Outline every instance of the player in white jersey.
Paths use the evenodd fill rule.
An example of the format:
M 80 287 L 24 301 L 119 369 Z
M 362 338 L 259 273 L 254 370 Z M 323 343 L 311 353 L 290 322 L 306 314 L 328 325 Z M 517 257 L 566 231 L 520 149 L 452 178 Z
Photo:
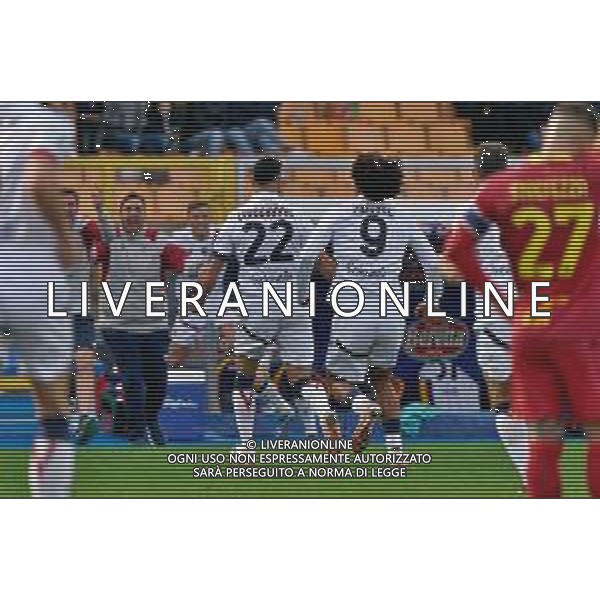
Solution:
M 245 377 L 254 379 L 254 390 L 240 390 L 243 403 L 238 395 L 234 395 L 234 405 L 242 447 L 252 438 L 255 409 L 255 394 L 264 384 L 262 373 L 268 373 L 268 368 L 259 369 L 259 378 L 255 377 L 261 360 L 271 345 L 276 344 L 279 356 L 284 363 L 288 378 L 299 391 L 302 387 L 313 403 L 318 400 L 310 395 L 317 390 L 312 381 L 313 348 L 311 323 L 307 308 L 300 307 L 295 300 L 294 285 L 301 249 L 312 228 L 312 216 L 305 203 L 285 199 L 279 196 L 281 162 L 273 158 L 265 158 L 258 161 L 254 168 L 254 183 L 257 190 L 248 201 L 230 214 L 215 240 L 215 257 L 199 277 L 205 294 L 210 294 L 227 261 L 235 258 L 239 263 L 238 282 L 229 286 L 224 299 L 229 299 L 232 292 L 239 290 L 247 313 L 239 319 L 235 336 L 234 351 L 237 368 Z M 268 294 L 263 306 L 263 291 L 268 285 L 283 302 L 288 316 L 284 316 L 280 306 Z M 327 421 L 329 436 L 340 434 L 334 422 Z M 322 395 L 320 412 L 329 414 L 326 398 Z M 264 307 L 269 308 L 269 316 L 263 316 Z
M 60 115 L 36 103 L 0 103 L 0 320 L 4 328 L 10 330 L 10 340 L 26 373 L 32 380 L 36 398 L 36 411 L 41 427 L 35 439 L 29 465 L 29 483 L 33 497 L 63 497 L 69 495 L 73 480 L 75 448 L 69 437 L 68 416 L 69 375 L 72 370 L 73 335 L 70 317 L 48 317 L 48 282 L 54 282 L 57 290 L 62 290 L 62 309 L 67 308 L 69 288 L 67 273 L 74 268 L 78 257 L 78 240 L 72 235 L 60 195 L 59 168 L 62 161 L 74 153 L 74 135 L 71 124 Z
M 510 350 L 511 340 L 511 323 L 492 298 L 490 305 L 490 317 L 484 317 L 484 296 L 478 293 L 477 299 L 475 331 L 477 335 L 477 350 L 478 358 L 486 378 L 492 406 L 496 412 L 496 425 L 498 434 L 523 480 L 527 469 L 529 449 L 529 432 L 526 422 L 510 417 L 510 380 L 512 367 Z M 502 248 L 499 229 L 493 225 L 485 230 L 485 235 L 480 236 L 478 247 L 479 259 L 488 279 L 504 297 L 508 282 L 513 280 L 512 269 L 508 258 Z M 485 143 L 480 147 L 479 176 L 482 181 L 497 171 L 506 167 L 508 151 L 504 145 L 499 143 Z
M 172 274 L 168 277 L 170 287 L 175 288 L 169 291 L 171 300 L 174 304 L 175 320 L 171 333 L 171 343 L 169 361 L 172 366 L 180 366 L 186 359 L 192 349 L 208 332 L 210 325 L 215 322 L 201 317 L 191 310 L 185 318 L 179 314 L 180 300 L 180 281 L 192 282 L 197 280 L 200 269 L 212 258 L 215 232 L 211 230 L 207 202 L 193 201 L 187 207 L 189 226 L 172 234 L 167 240 L 167 244 L 182 254 L 183 269 L 182 273 Z M 211 312 L 216 307 L 214 303 L 206 308 Z M 222 276 L 216 286 L 219 290 L 222 286 Z
M 387 285 L 403 303 L 403 289 L 399 281 L 405 249 L 410 245 L 417 251 L 429 279 L 436 269 L 437 259 L 425 236 L 414 225 L 411 208 L 407 210 L 399 198 L 402 179 L 400 165 L 372 155 L 362 155 L 354 162 L 352 175 L 360 197 L 341 204 L 321 221 L 306 246 L 300 271 L 300 286 L 325 247 L 331 245 L 336 263 L 336 269 L 331 297 L 348 316 L 357 306 L 357 289 L 342 291 L 336 297 L 336 286 L 348 282 L 360 286 L 365 298 L 363 310 L 351 317 L 335 313 L 326 369 L 331 374 L 326 381 L 327 393 L 339 403 L 360 399 L 360 406 L 369 405 L 359 389 L 368 378 L 375 391 L 375 397 L 383 412 L 383 426 L 388 449 L 400 452 L 401 442 L 399 419 L 399 407 L 403 384 L 391 374 L 403 339 L 405 323 L 396 306 L 387 300 L 387 317 L 380 316 L 380 296 L 383 284 Z M 359 452 L 367 443 L 374 417 L 370 410 L 359 410 L 360 420 L 353 437 L 354 449 Z

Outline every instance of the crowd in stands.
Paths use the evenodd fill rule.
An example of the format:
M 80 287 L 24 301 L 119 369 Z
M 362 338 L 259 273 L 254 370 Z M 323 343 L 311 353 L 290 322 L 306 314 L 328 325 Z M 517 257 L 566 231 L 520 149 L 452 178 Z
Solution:
M 191 155 L 220 155 L 228 148 L 237 154 L 252 154 L 256 152 L 277 152 L 283 147 L 276 125 L 277 103 L 261 102 L 176 102 L 107 101 L 103 102 L 75 102 L 73 108 L 77 122 L 78 149 L 81 155 L 96 154 L 101 151 L 124 153 L 160 154 L 169 151 L 175 151 Z

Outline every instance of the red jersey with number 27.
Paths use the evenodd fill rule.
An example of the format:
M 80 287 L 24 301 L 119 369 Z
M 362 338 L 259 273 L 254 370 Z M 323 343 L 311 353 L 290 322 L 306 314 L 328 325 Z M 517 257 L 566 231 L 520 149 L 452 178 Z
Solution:
M 477 207 L 481 217 L 497 224 L 500 230 L 502 246 L 512 265 L 516 288 L 521 296 L 515 305 L 515 328 L 533 328 L 530 333 L 557 335 L 561 337 L 600 336 L 600 237 L 599 226 L 600 204 L 600 156 L 576 159 L 540 159 L 507 169 L 490 178 L 477 197 Z M 539 288 L 537 296 L 549 296 L 549 302 L 537 302 L 538 310 L 550 310 L 552 314 L 550 318 L 531 318 L 530 291 L 532 282 L 550 283 L 549 287 Z

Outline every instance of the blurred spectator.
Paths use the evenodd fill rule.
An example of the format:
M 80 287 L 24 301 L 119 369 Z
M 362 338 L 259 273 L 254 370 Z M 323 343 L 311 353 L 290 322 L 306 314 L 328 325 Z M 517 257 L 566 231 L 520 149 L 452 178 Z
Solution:
M 133 152 L 137 149 L 142 130 L 145 122 L 145 114 L 148 103 L 143 101 L 111 101 L 105 103 L 105 109 L 103 117 L 103 130 L 102 148 L 106 150 L 125 153 Z
M 220 155 L 229 147 L 238 155 L 250 155 L 256 152 L 275 153 L 282 149 L 282 142 L 276 124 L 276 103 L 269 102 L 188 102 L 183 115 L 177 118 L 183 122 L 181 147 L 184 152 L 211 155 Z
M 532 141 L 529 137 L 529 132 L 543 123 L 547 118 L 553 106 L 553 102 L 456 102 L 455 107 L 458 115 L 471 120 L 473 141 L 476 145 L 488 141 L 499 141 L 505 143 L 512 153 L 527 151 L 531 145 Z
M 121 227 L 109 245 L 98 248 L 98 260 L 102 270 L 102 280 L 107 281 L 117 304 L 127 281 L 132 283 L 130 290 L 119 317 L 113 316 L 106 298 L 101 301 L 102 310 L 99 319 L 103 338 L 122 377 L 125 402 L 125 421 L 128 437 L 132 443 L 150 442 L 157 445 L 164 445 L 164 438 L 159 425 L 158 417 L 165 398 L 167 386 L 167 364 L 165 358 L 169 340 L 167 316 L 146 317 L 146 282 L 164 281 L 164 268 L 175 270 L 165 259 L 164 246 L 156 240 L 157 232 L 145 227 L 146 209 L 145 199 L 135 194 L 130 194 L 122 200 L 120 209 Z M 165 302 L 153 302 L 152 311 L 166 310 Z M 153 294 L 161 296 L 156 289 Z
M 225 135 L 225 141 L 236 153 L 245 155 L 252 154 L 256 152 L 275 153 L 281 149 L 282 143 L 276 125 L 276 103 L 270 102 L 229 102 L 227 105 Z
M 276 125 L 278 103 L 274 102 L 256 102 L 252 103 L 247 103 L 252 105 L 249 110 L 251 118 L 249 124 L 246 126 L 245 131 L 251 143 L 257 150 L 268 154 L 277 152 L 281 150 L 283 145 L 282 140 Z
M 177 110 L 180 114 L 177 119 L 181 122 L 181 148 L 184 153 L 197 153 L 209 155 L 218 155 L 223 152 L 225 145 L 224 131 L 225 119 L 225 103 L 219 102 L 187 102 L 185 108 Z
M 166 133 L 164 115 L 159 102 L 133 101 L 118 101 L 114 102 L 106 102 L 103 118 L 104 135 L 102 142 L 102 149 L 123 153 L 139 152 L 149 154 L 159 154 L 166 150 L 169 140 Z
M 102 116 L 104 112 L 104 102 L 74 102 L 74 107 L 77 121 L 76 125 L 77 145 L 79 154 L 83 155 L 96 154 L 100 146 L 100 135 L 102 128 Z
M 168 138 L 165 127 L 165 116 L 162 110 L 159 102 L 149 102 L 146 108 L 145 117 L 138 144 L 138 151 L 145 154 L 159 154 L 166 151 L 168 144 Z

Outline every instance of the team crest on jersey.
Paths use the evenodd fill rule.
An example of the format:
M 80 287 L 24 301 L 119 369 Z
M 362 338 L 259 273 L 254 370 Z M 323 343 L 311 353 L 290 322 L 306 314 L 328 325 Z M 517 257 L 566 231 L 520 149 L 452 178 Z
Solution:
M 439 321 L 419 321 L 408 326 L 404 338 L 403 347 L 406 353 L 420 360 L 443 360 L 455 358 L 465 350 L 468 339 L 468 327 L 462 322 L 450 319 L 443 319 Z

